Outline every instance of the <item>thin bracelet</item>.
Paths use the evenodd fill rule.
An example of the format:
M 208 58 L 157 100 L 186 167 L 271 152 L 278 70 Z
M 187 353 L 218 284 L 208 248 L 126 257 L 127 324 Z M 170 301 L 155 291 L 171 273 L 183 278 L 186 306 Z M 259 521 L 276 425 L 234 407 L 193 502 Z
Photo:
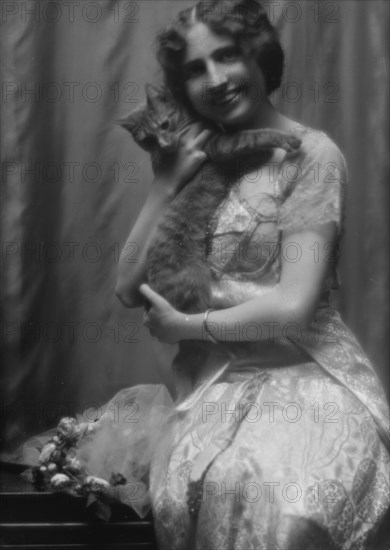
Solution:
M 217 340 L 214 338 L 209 329 L 207 325 L 207 320 L 210 313 L 210 312 L 215 311 L 215 310 L 211 308 L 207 310 L 206 311 L 203 318 L 202 326 L 204 331 L 208 337 L 214 344 L 218 344 Z

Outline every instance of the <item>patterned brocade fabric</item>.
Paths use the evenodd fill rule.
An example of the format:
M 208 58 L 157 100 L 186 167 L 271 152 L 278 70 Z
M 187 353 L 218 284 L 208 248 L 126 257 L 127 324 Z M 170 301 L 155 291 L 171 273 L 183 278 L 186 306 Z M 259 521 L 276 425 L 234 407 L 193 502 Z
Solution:
M 163 478 L 152 473 L 151 482 L 158 539 L 162 549 L 252 550 L 345 549 L 378 549 L 373 532 L 386 511 L 389 497 L 389 455 L 377 435 L 375 423 L 367 410 L 345 387 L 323 374 L 315 362 L 307 362 L 296 366 L 231 372 L 225 380 L 210 386 L 191 410 L 177 414 L 174 430 L 175 437 L 167 473 Z M 193 518 L 188 509 L 188 486 L 194 471 L 200 472 L 205 462 L 203 458 L 216 443 L 218 448 L 216 456 L 204 470 L 198 516 Z

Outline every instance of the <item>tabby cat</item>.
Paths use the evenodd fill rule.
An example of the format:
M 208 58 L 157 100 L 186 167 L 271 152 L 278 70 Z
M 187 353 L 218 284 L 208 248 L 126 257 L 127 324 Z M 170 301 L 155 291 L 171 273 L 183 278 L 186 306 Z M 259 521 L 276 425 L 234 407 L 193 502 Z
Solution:
M 147 257 L 147 274 L 148 284 L 157 292 L 162 295 L 179 311 L 193 313 L 205 311 L 210 305 L 210 290 L 212 275 L 207 260 L 208 230 L 211 219 L 217 207 L 227 195 L 231 186 L 243 170 L 243 161 L 255 161 L 258 167 L 270 157 L 272 148 L 282 148 L 289 152 L 299 148 L 301 141 L 295 135 L 271 129 L 260 130 L 247 130 L 230 134 L 217 131 L 204 147 L 209 159 L 192 179 L 175 197 L 158 227 L 153 241 L 149 247 Z M 151 154 L 153 169 L 157 170 L 160 162 L 164 162 L 178 146 L 178 132 L 197 120 L 175 101 L 166 89 L 159 89 L 149 84 L 146 88 L 147 101 L 134 110 L 130 115 L 119 123 L 131 133 L 136 143 Z

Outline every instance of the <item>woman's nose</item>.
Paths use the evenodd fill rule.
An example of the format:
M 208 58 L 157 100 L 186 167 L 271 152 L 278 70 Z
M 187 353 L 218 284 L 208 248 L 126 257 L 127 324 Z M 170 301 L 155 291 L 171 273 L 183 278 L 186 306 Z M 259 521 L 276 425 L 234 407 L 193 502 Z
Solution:
M 224 68 L 213 62 L 210 62 L 207 69 L 208 78 L 209 82 L 208 81 L 210 91 L 216 91 L 223 90 L 226 86 L 228 81 L 226 73 Z

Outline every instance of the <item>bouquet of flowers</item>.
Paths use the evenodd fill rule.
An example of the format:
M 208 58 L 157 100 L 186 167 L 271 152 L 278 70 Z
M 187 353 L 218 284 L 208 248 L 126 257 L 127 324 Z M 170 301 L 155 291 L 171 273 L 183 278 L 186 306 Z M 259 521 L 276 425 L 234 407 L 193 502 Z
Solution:
M 115 488 L 120 485 L 125 485 L 127 481 L 125 477 L 118 473 L 112 473 L 109 481 L 88 474 L 83 467 L 77 455 L 77 444 L 83 438 L 92 435 L 98 426 L 99 422 L 91 423 L 77 423 L 77 419 L 70 417 L 63 417 L 56 428 L 56 433 L 41 449 L 38 465 L 24 472 L 24 477 L 31 482 L 40 490 L 48 490 L 65 492 L 74 496 L 82 496 L 87 498 L 87 506 L 94 504 L 95 512 L 101 519 L 108 520 L 111 515 L 110 501 L 115 500 L 117 492 Z

